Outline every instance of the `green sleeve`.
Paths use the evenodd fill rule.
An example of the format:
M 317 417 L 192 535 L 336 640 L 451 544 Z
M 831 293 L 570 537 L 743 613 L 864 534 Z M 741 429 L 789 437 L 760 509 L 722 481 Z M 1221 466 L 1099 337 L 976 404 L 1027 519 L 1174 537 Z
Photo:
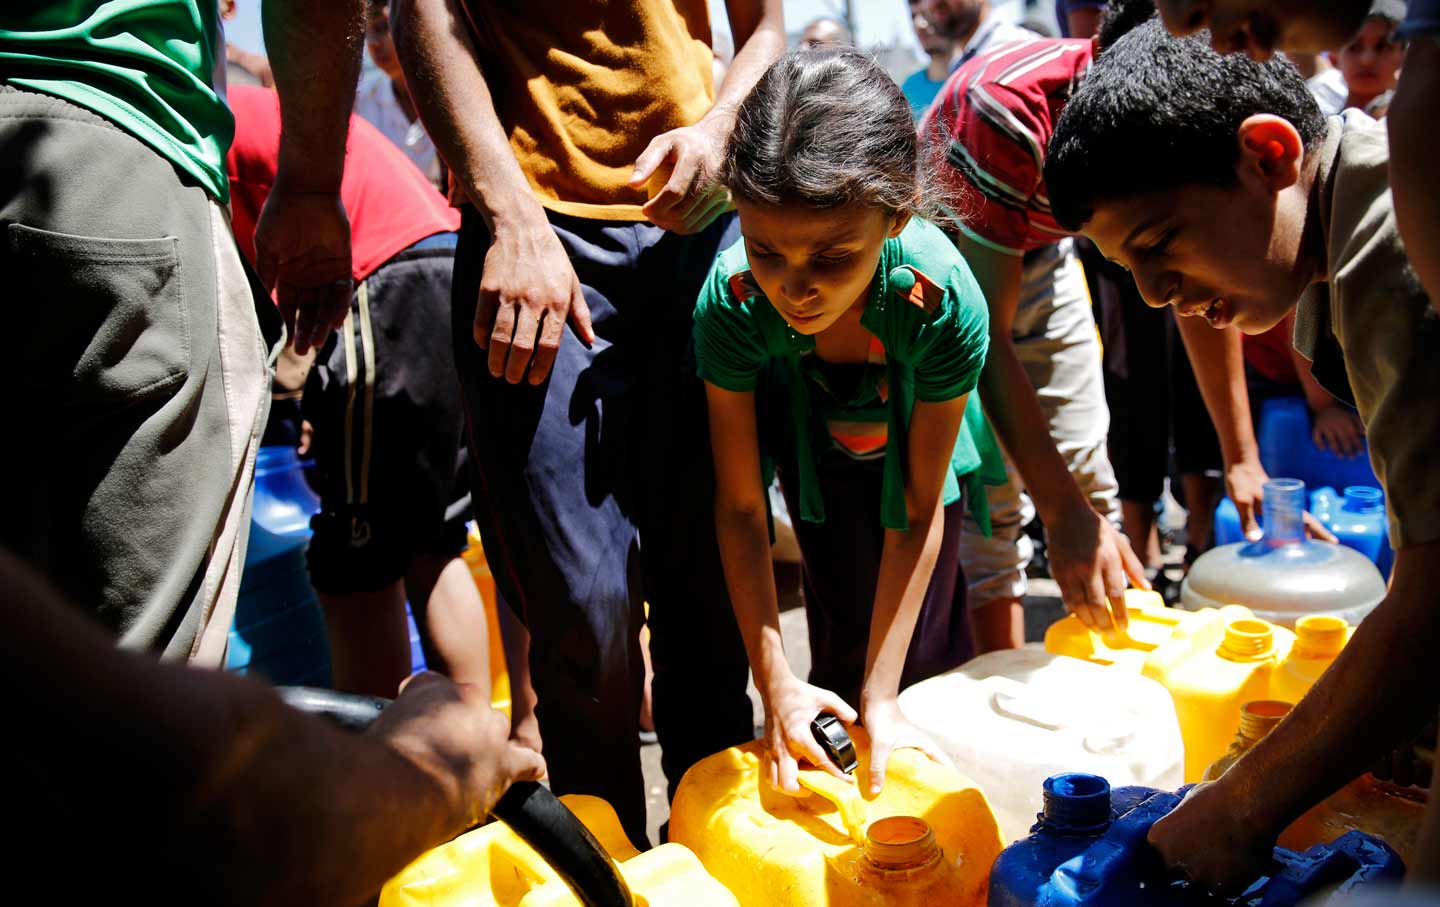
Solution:
M 725 390 L 736 392 L 753 391 L 767 356 L 763 339 L 749 300 L 737 300 L 728 285 L 728 278 L 722 257 L 716 261 L 703 287 L 695 310 L 693 334 L 698 374 L 701 379 Z
M 924 402 L 941 402 L 957 398 L 975 390 L 988 350 L 988 310 L 978 287 L 967 266 L 959 262 L 951 268 L 942 305 L 932 318 L 920 325 L 914 345 L 912 359 L 915 378 L 915 399 Z

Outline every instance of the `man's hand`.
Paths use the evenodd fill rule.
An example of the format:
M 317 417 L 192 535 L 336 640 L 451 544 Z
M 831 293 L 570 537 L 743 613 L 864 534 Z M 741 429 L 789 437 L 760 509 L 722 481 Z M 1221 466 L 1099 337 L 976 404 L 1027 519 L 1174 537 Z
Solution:
M 543 219 L 537 223 L 512 226 L 496 223 L 492 244 L 486 254 L 474 322 L 475 343 L 488 350 L 488 362 L 491 375 L 517 385 L 527 379 L 535 386 L 545 382 L 555 362 L 567 319 L 587 347 L 595 341 L 589 309 L 573 267 L 558 237 Z
M 322 345 L 333 330 L 341 325 L 349 313 L 352 289 L 352 265 L 349 223 L 338 192 L 290 192 L 277 185 L 271 192 L 261 212 L 255 234 L 256 264 L 261 280 L 273 294 L 296 353 L 303 354 Z
M 1132 550 L 1127 539 L 1089 505 L 1078 506 L 1062 520 L 1047 528 L 1047 551 L 1051 574 L 1059 586 L 1064 602 L 1089 629 L 1100 631 L 1111 629 L 1124 630 L 1129 623 L 1124 599 L 1127 580 L 1143 590 L 1150 588 L 1144 576 L 1143 566 Z
M 1269 477 L 1258 461 L 1243 461 L 1227 466 L 1225 476 L 1226 490 L 1237 511 L 1242 532 L 1248 541 L 1258 541 L 1264 536 L 1259 522 L 1263 507 L 1263 488 Z M 1303 517 L 1307 537 L 1336 544 L 1339 540 L 1312 514 L 1306 510 Z
M 1152 826 L 1148 838 L 1167 868 L 1210 890 L 1225 894 L 1236 894 L 1268 871 L 1272 861 L 1274 841 L 1242 818 L 1242 805 L 1229 796 L 1222 780 L 1218 782 L 1197 785 L 1179 806 Z
M 1326 449 L 1341 457 L 1352 458 L 1360 454 L 1364 448 L 1364 427 L 1357 413 L 1342 404 L 1337 402 L 1312 411 L 1312 433 L 1315 446 Z
M 509 719 L 490 708 L 487 698 L 475 686 L 455 684 L 440 675 L 425 671 L 408 679 L 394 703 L 387 708 L 368 732 L 384 741 L 437 782 L 450 801 L 456 821 L 455 834 L 473 826 L 489 815 L 499 797 L 516 781 L 540 779 L 546 770 L 540 754 L 509 740 Z
M 716 181 L 728 133 L 728 121 L 720 117 L 664 133 L 653 139 L 638 159 L 629 183 L 633 189 L 651 185 L 651 198 L 641 211 L 656 226 L 681 234 L 692 234 L 703 230 L 730 206 L 728 191 Z

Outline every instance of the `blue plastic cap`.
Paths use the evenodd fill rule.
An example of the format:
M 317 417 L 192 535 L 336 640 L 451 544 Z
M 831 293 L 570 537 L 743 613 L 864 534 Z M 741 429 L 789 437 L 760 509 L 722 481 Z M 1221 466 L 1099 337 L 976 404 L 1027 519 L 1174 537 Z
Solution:
M 1063 834 L 1091 834 L 1103 831 L 1109 826 L 1111 817 L 1111 789 L 1107 780 L 1097 775 L 1082 773 L 1067 773 L 1049 777 L 1043 784 L 1043 810 L 1038 819 L 1048 830 Z

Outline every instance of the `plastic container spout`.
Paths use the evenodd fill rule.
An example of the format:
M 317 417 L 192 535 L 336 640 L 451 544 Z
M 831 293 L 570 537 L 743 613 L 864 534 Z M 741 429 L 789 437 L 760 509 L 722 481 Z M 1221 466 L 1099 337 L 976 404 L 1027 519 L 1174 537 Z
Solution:
M 1269 547 L 1303 543 L 1305 539 L 1303 516 L 1305 507 L 1305 484 L 1297 479 L 1277 478 L 1264 484 L 1264 544 Z
M 1304 657 L 1321 658 L 1334 658 L 1345 645 L 1349 624 L 1344 618 L 1327 615 L 1311 615 L 1297 619 L 1295 630 L 1296 634 L 1295 651 Z
M 1083 773 L 1067 773 L 1049 777 L 1043 784 L 1043 811 L 1038 818 L 1046 829 L 1060 834 L 1073 835 L 1098 834 L 1108 828 L 1111 818 L 1111 790 L 1107 779 L 1096 775 Z

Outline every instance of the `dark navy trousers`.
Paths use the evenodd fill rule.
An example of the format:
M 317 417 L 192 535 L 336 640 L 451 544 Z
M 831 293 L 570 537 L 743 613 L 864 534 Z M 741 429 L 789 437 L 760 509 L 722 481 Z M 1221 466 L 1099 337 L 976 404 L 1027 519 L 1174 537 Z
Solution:
M 602 796 L 615 807 L 630 838 L 645 846 L 646 815 L 637 735 L 644 671 L 637 639 L 648 601 L 653 669 L 653 714 L 671 794 L 686 769 L 700 758 L 753 737 L 752 708 L 745 691 L 748 665 L 724 583 L 713 521 L 713 473 L 703 386 L 695 374 L 690 340 L 694 303 L 717 253 L 739 234 L 732 214 L 697 235 L 679 236 L 646 223 L 594 221 L 551 213 L 551 223 L 572 261 L 591 312 L 597 340 L 588 350 L 568 327 L 551 375 L 542 386 L 512 385 L 489 375 L 485 352 L 473 342 L 472 324 L 489 236 L 479 212 L 466 207 L 456 255 L 453 327 L 470 443 L 476 518 L 499 589 L 529 628 L 538 719 L 553 790 Z

